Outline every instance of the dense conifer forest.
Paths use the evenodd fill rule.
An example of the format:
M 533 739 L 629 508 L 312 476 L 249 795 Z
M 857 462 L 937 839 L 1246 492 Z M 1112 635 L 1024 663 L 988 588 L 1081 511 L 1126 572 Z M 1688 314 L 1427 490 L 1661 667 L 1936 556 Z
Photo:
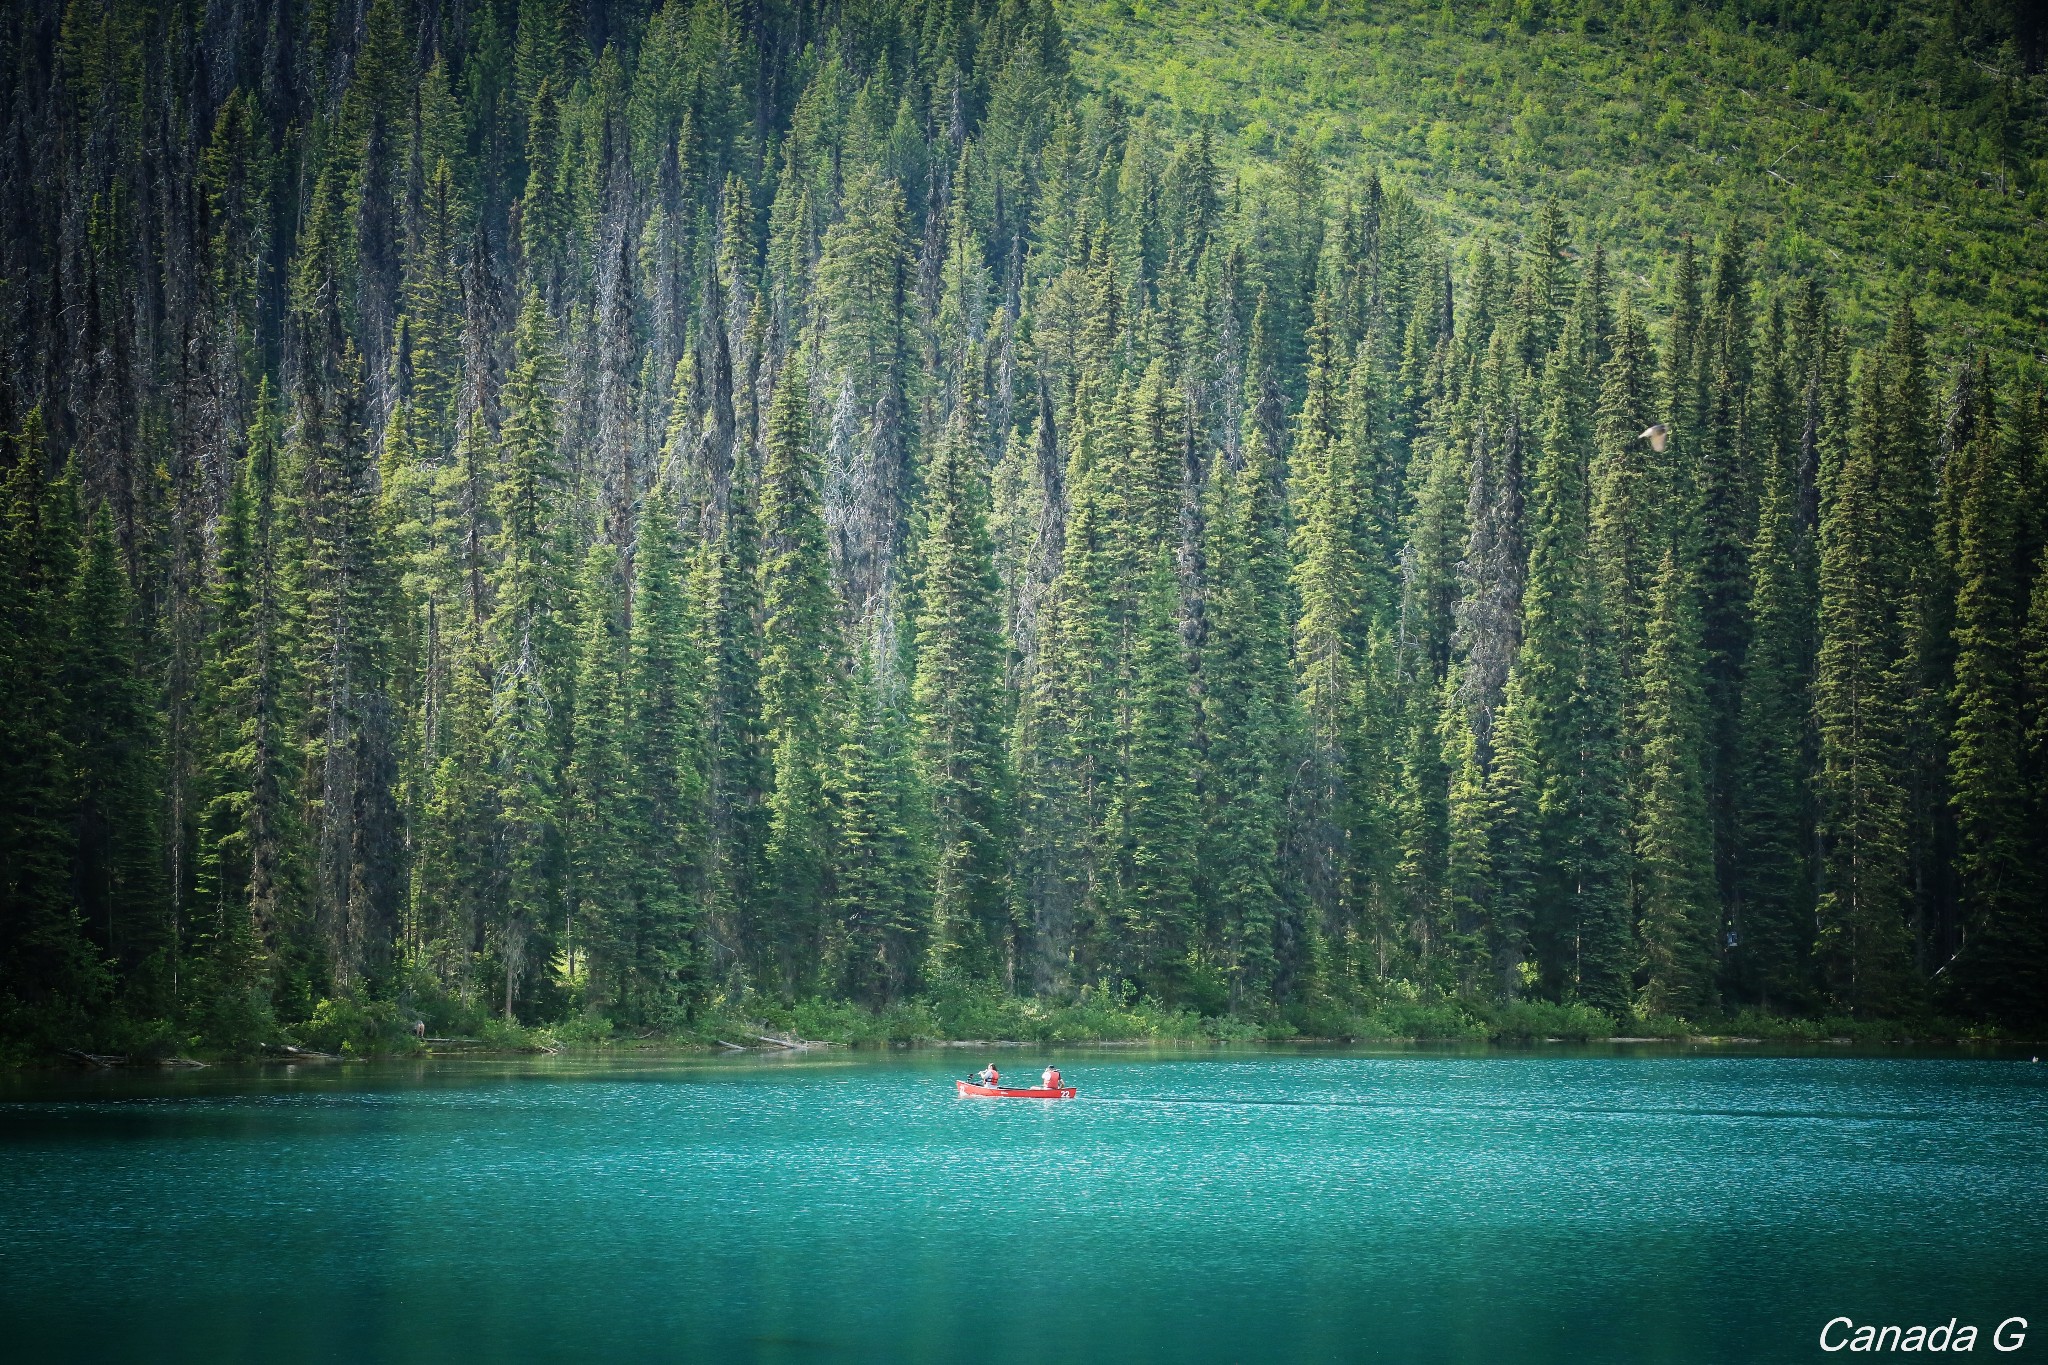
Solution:
M 1372 1018 L 1453 1032 L 1532 1009 L 1546 1031 L 1821 1017 L 2037 1034 L 2048 1011 L 2048 523 L 2040 258 L 2007 265 L 2011 289 L 1968 295 L 1882 254 L 1805 253 L 1785 223 L 1703 212 L 1625 234 L 1581 176 L 1496 176 L 1487 212 L 1454 211 L 1412 146 L 1385 176 L 1369 129 L 1333 145 L 1126 95 L 1149 77 L 1081 63 L 1052 0 L 298 0 L 277 4 L 8 0 L 0 25 L 0 555 L 0 1036 L 9 1048 L 394 1043 L 411 1025 L 701 1036 L 710 1021 L 811 1010 L 945 1027 L 959 1001 L 1094 1010 L 1221 1035 L 1345 1032 Z M 2021 7 L 1980 0 L 1929 21 L 1988 84 L 2001 210 L 2039 219 L 2048 201 L 2041 30 Z M 1864 16 L 1656 3 L 1598 31 L 1839 45 Z M 1496 41 L 1568 21 L 1516 4 Z

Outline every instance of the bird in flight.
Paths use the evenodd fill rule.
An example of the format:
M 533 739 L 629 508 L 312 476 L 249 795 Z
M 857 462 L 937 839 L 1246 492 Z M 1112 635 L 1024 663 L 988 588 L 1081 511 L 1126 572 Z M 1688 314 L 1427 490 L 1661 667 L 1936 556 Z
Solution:
M 1664 453 L 1669 435 L 1668 428 L 1661 422 L 1652 425 L 1642 432 L 1639 438 L 1650 442 L 1654 453 Z

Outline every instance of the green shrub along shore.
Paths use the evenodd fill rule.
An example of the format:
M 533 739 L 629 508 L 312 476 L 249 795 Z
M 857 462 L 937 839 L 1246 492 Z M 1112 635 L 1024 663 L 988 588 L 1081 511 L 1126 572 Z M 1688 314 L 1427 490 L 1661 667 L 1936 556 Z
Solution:
M 1087 989 L 1072 1003 L 1037 1000 L 970 986 L 907 999 L 878 1012 L 839 1000 L 715 1002 L 695 1019 L 667 1030 L 617 1028 L 610 1020 L 579 1016 L 551 1025 L 525 1027 L 453 999 L 425 994 L 405 1000 L 322 1001 L 307 1022 L 282 1037 L 221 1048 L 161 1021 L 102 1036 L 113 1054 L 139 1066 L 182 1058 L 227 1064 L 291 1057 L 291 1049 L 345 1060 L 554 1053 L 603 1055 L 780 1050 L 789 1046 L 935 1047 L 966 1042 L 1046 1046 L 1405 1042 L 1521 1045 L 1604 1041 L 1791 1044 L 1984 1043 L 2001 1041 L 1997 1033 L 1947 1019 L 1873 1020 L 1846 1017 L 1796 1018 L 1750 1011 L 1702 1020 L 1610 1015 L 1583 1004 L 1525 1000 L 1508 1003 L 1390 998 L 1366 1010 L 1317 1013 L 1292 1022 L 1258 1023 Z M 69 1064 L 48 1054 L 0 1054 L 0 1068 Z M 426 1041 L 415 1036 L 414 1022 L 426 1025 Z

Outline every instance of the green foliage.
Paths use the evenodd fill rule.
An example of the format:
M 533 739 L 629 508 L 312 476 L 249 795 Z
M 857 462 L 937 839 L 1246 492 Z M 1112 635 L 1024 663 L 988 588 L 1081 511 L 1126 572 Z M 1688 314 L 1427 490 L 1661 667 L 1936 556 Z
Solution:
M 52 43 L 6 46 L 8 89 L 50 92 L 22 106 L 8 182 L 36 186 L 0 236 L 5 601 L 0 612 L 0 1047 L 125 1040 L 244 1049 L 294 1035 L 360 1054 L 406 1047 L 408 1021 L 506 1046 L 621 1046 L 751 1024 L 849 1038 L 1598 1037 L 1627 1013 L 1659 1037 L 1826 1009 L 1877 1032 L 2031 1026 L 2048 942 L 2048 588 L 2043 587 L 2039 52 L 1988 2 L 1865 13 L 1693 6 L 1221 7 L 888 0 L 862 10 L 679 0 L 588 23 L 561 0 L 450 9 L 375 0 L 343 24 L 322 5 L 281 10 L 269 42 L 321 78 L 307 87 L 219 58 L 219 14 L 159 29 L 81 8 Z M 158 203 L 163 130 L 185 129 L 194 192 Z
M 2042 121 L 2019 114 L 2001 90 L 2040 90 L 2039 67 L 2018 75 L 2019 58 L 1953 27 L 1948 6 L 1910 3 L 1876 12 L 1819 6 L 1761 16 L 1736 6 L 1635 6 L 1601 24 L 1504 27 L 1497 8 L 1405 0 L 1361 6 L 1202 5 L 1161 0 L 1138 7 L 1093 0 L 1062 12 L 1073 30 L 1077 72 L 1167 126 L 1212 129 L 1225 164 L 1259 164 L 1298 144 L 1339 165 L 1367 160 L 1476 235 L 1534 237 L 1544 204 L 1559 201 L 1574 220 L 1600 224 L 1618 276 L 1667 279 L 1671 254 L 1684 236 L 1736 219 L 1755 234 L 1763 267 L 1776 275 L 1822 273 L 1843 300 L 1852 334 L 1873 341 L 1892 303 L 1886 280 L 1909 275 L 1931 298 L 1934 322 L 2024 350 L 2040 312 L 2040 203 L 2048 191 Z
M 1616 1031 L 1614 1018 L 1580 1002 L 1516 1001 L 1505 1004 L 1490 1012 L 1487 1018 L 1488 1037 L 1499 1040 L 1546 1040 L 1585 1041 L 1613 1036 Z
M 1701 665 L 1695 589 L 1668 550 L 1654 593 L 1642 692 L 1644 719 L 1644 789 L 1637 844 L 1642 887 L 1639 930 L 1647 959 L 1639 1007 L 1649 1015 L 1702 1013 L 1710 1003 L 1714 924 L 1713 841 L 1703 775 L 1707 702 L 1700 681 Z
M 783 372 L 768 418 L 767 459 L 762 478 L 762 647 L 760 683 L 764 745 L 772 760 L 772 783 L 765 799 L 768 816 L 766 917 L 756 932 L 763 971 L 789 991 L 809 987 L 823 946 L 822 901 L 827 889 L 831 831 L 826 792 L 833 705 L 839 682 L 838 606 L 830 574 L 820 499 L 818 462 L 809 427 L 807 378 L 800 361 Z
M 976 357 L 969 354 L 969 383 L 926 477 L 925 538 L 918 557 L 916 668 L 910 691 L 917 718 L 923 781 L 931 806 L 934 851 L 932 967 L 937 974 L 990 980 L 1013 948 L 1008 921 L 1007 859 L 1012 837 L 1010 778 L 1007 769 L 1003 644 L 998 611 L 1000 595 L 986 523 L 987 496 Z

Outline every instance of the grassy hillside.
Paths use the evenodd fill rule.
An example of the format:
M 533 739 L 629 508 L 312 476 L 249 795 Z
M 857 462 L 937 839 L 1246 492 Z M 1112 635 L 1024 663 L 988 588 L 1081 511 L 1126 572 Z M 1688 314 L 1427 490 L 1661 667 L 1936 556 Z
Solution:
M 1551 196 L 1607 243 L 1639 285 L 1680 234 L 1735 213 L 1761 240 L 1768 268 L 1822 274 L 1840 296 L 1852 327 L 1866 337 L 1902 291 L 1921 299 L 1936 324 L 1976 331 L 2002 350 L 2039 351 L 2048 309 L 2048 142 L 2043 119 L 2048 79 L 2029 75 L 2007 35 L 1923 2 L 1863 21 L 1839 4 L 1806 21 L 1742 27 L 1725 14 L 1537 20 L 1522 0 L 1515 20 L 1500 6 L 1430 4 L 1420 0 L 1342 0 L 1317 9 L 1195 0 L 1076 0 L 1065 6 L 1081 75 L 1168 125 L 1211 124 L 1244 156 L 1267 157 L 1303 139 L 1333 165 L 1372 164 L 1438 210 L 1455 229 L 1516 239 Z

